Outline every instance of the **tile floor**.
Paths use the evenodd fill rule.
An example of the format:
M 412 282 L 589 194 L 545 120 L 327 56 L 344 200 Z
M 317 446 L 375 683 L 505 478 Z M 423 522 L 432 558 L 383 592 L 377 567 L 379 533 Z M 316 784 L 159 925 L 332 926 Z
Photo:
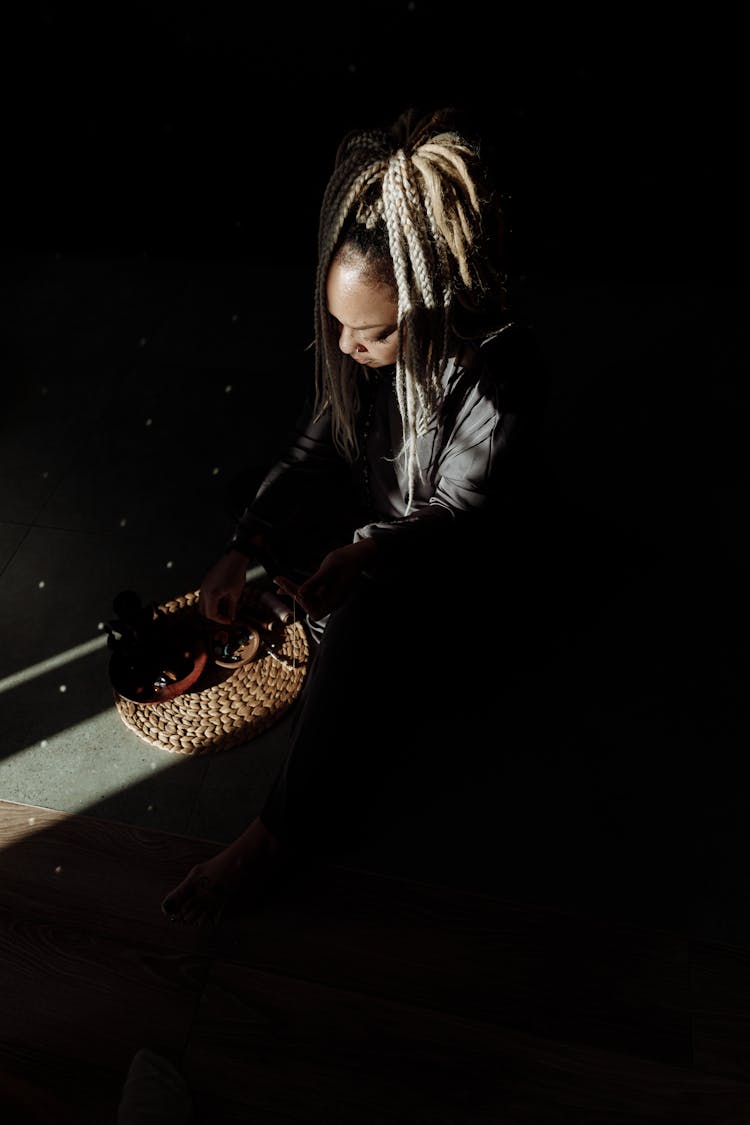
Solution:
M 549 557 L 555 623 L 540 641 L 538 688 L 532 694 L 524 752 L 504 765 L 503 790 L 470 785 L 457 743 L 453 770 L 459 801 L 447 786 L 426 814 L 385 834 L 381 847 L 355 859 L 373 869 L 625 914 L 638 908 L 650 923 L 692 927 L 706 937 L 747 940 L 747 554 L 743 526 L 748 471 L 740 455 L 749 403 L 743 290 L 696 291 L 692 284 L 540 280 L 531 296 L 541 341 L 555 376 L 542 458 L 551 488 Z M 193 758 L 153 748 L 125 728 L 113 706 L 102 623 L 112 617 L 112 598 L 125 587 L 137 590 L 146 601 L 167 600 L 196 587 L 231 525 L 224 505 L 227 485 L 246 467 L 262 467 L 269 458 L 302 391 L 308 326 L 308 274 L 273 271 L 266 262 L 152 256 L 11 255 L 4 265 L 4 358 L 0 416 L 0 798 L 224 842 L 234 836 L 258 809 L 285 749 L 286 722 L 235 750 Z M 488 844 L 499 819 L 508 825 L 500 857 Z M 648 818 L 664 846 L 656 864 L 652 833 L 639 831 Z M 570 851 L 583 812 L 597 811 Z M 635 860 L 639 835 L 651 842 Z

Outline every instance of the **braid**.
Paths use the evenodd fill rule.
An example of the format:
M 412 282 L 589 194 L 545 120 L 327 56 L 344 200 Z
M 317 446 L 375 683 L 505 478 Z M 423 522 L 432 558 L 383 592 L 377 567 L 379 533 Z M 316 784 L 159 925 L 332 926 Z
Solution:
M 326 281 L 334 255 L 346 245 L 356 248 L 376 280 L 392 288 L 398 299 L 398 342 L 395 387 L 403 428 L 403 449 L 409 485 L 407 511 L 411 508 L 418 473 L 417 438 L 426 431 L 442 400 L 442 376 L 460 333 L 457 326 L 458 313 L 482 312 L 491 306 L 502 316 L 504 292 L 499 250 L 488 241 L 487 214 L 500 215 L 476 147 L 451 125 L 452 111 L 440 111 L 423 120 L 409 110 L 388 130 L 351 131 L 341 142 L 321 204 L 315 296 L 315 378 L 317 415 L 330 407 L 334 442 L 344 457 L 352 461 L 358 453 L 355 425 L 359 404 L 359 366 L 339 350 L 337 326 L 327 311 Z

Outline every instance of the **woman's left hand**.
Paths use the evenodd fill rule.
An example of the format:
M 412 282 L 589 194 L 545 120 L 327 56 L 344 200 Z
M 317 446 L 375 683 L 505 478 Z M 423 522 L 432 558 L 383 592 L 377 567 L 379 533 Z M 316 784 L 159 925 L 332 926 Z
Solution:
M 282 576 L 275 577 L 274 582 L 280 591 L 294 598 L 306 613 L 314 620 L 322 619 L 344 602 L 363 572 L 376 549 L 375 540 L 368 538 L 333 550 L 325 556 L 316 572 L 303 583 L 298 585 Z

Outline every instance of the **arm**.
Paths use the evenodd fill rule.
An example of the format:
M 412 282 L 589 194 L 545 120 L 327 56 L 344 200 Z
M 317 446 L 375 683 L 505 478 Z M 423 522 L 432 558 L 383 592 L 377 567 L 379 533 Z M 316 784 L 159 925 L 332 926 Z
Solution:
M 316 421 L 313 417 L 312 408 L 309 401 L 281 451 L 238 520 L 228 546 L 251 556 L 255 554 L 259 542 L 268 546 L 275 530 L 293 526 L 299 515 L 307 509 L 321 490 L 340 488 L 344 475 L 344 468 L 332 441 L 329 416 L 327 412 Z
M 209 620 L 228 625 L 234 621 L 239 601 L 246 583 L 246 575 L 251 555 L 236 549 L 231 549 L 222 554 L 205 575 L 200 585 L 198 605 L 199 612 Z
M 210 620 L 225 624 L 233 622 L 246 582 L 247 569 L 252 559 L 258 561 L 273 575 L 279 541 L 285 537 L 292 541 L 305 536 L 305 521 L 314 509 L 316 493 L 320 495 L 331 510 L 336 511 L 333 495 L 343 475 L 341 459 L 333 448 L 327 414 L 315 422 L 309 403 L 291 432 L 281 453 L 267 473 L 237 522 L 223 553 L 206 573 L 200 586 L 199 611 Z

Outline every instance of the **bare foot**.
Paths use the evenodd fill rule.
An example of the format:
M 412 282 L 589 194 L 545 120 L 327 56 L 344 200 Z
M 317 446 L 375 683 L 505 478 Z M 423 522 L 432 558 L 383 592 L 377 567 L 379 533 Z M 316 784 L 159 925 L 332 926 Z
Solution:
M 211 859 L 192 868 L 184 880 L 165 897 L 161 905 L 162 910 L 171 920 L 187 925 L 196 925 L 217 921 L 227 901 L 239 892 L 252 894 L 260 892 L 267 884 L 280 859 L 280 848 L 277 840 L 265 827 L 260 819 L 256 818 L 239 838 Z

